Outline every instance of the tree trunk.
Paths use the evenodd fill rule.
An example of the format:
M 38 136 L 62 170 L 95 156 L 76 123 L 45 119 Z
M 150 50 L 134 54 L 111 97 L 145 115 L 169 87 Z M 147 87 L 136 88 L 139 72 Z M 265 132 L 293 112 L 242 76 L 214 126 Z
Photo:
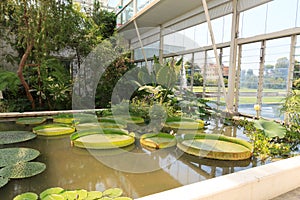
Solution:
M 29 86 L 25 80 L 24 76 L 23 75 L 23 70 L 26 64 L 26 62 L 31 51 L 33 47 L 34 43 L 33 41 L 32 41 L 28 43 L 26 50 L 22 57 L 21 62 L 20 60 L 19 67 L 17 73 L 18 76 L 24 88 L 28 99 L 31 103 L 32 109 L 35 109 L 35 103 L 33 98 L 29 90 L 30 90 Z

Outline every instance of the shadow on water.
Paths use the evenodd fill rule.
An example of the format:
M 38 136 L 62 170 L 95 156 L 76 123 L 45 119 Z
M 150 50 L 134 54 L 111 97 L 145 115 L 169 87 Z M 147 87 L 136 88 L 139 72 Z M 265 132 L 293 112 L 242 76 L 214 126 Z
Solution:
M 7 185 L 0 189 L 0 199 L 7 200 L 13 199 L 13 197 L 21 193 L 30 191 L 38 193 L 49 187 L 62 187 L 66 189 L 76 189 L 97 190 L 102 191 L 108 188 L 117 187 L 122 188 L 126 195 L 135 198 L 159 192 L 189 184 L 253 167 L 257 165 L 255 160 L 233 161 L 223 161 L 200 158 L 182 153 L 174 147 L 172 150 L 175 157 L 179 152 L 181 156 L 169 165 L 159 170 L 145 173 L 130 173 L 118 171 L 103 164 L 93 156 L 87 150 L 71 147 L 69 136 L 57 137 L 43 137 L 39 136 L 33 140 L 13 145 L 6 145 L 0 146 L 0 148 L 10 147 L 14 146 L 19 147 L 30 147 L 39 150 L 42 154 L 35 160 L 43 162 L 47 165 L 47 169 L 42 173 L 36 176 L 30 178 L 15 180 L 11 180 Z M 245 137 L 234 127 L 223 127 L 217 124 L 213 124 L 206 130 L 209 132 L 220 131 L 224 134 L 229 135 L 234 135 L 238 137 Z M 14 122 L 0 122 L 0 131 L 21 129 L 32 130 L 30 126 L 25 127 L 14 124 Z M 103 151 L 98 150 L 100 155 L 117 161 L 125 154 L 120 154 L 116 151 L 111 151 L 107 150 Z M 138 143 L 134 145 L 127 147 L 127 151 L 142 152 L 146 151 L 150 154 L 152 152 L 141 148 Z M 162 160 L 166 158 L 157 156 L 156 160 Z

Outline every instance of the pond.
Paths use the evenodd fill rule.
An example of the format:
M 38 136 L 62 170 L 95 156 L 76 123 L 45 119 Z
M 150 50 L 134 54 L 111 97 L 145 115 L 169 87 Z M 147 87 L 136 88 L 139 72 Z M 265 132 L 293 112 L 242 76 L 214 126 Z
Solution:
M 21 193 L 30 191 L 39 193 L 48 188 L 58 186 L 67 189 L 77 189 L 96 190 L 103 191 L 108 188 L 117 187 L 121 188 L 126 196 L 136 198 L 193 183 L 235 172 L 260 165 L 255 159 L 250 159 L 239 161 L 223 161 L 201 158 L 181 153 L 179 157 L 173 162 L 158 170 L 141 173 L 127 172 L 114 169 L 95 158 L 89 151 L 70 146 L 70 138 L 67 134 L 66 136 L 50 137 L 39 136 L 33 140 L 12 145 L 0 145 L 0 148 L 13 147 L 29 147 L 39 150 L 42 154 L 35 160 L 45 163 L 47 168 L 44 172 L 31 178 L 12 180 L 6 185 L 0 189 L 0 195 L 1 199 L 8 200 Z M 205 132 L 210 133 L 221 133 L 228 136 L 234 136 L 239 138 L 248 139 L 238 128 L 231 126 L 225 126 L 218 121 L 212 121 L 210 125 L 206 128 Z M 15 130 L 32 130 L 32 126 L 17 125 L 14 121 L 0 121 L 0 131 Z M 146 152 L 150 154 L 152 153 L 146 149 L 142 148 L 137 141 L 130 151 L 139 152 Z M 125 155 L 115 155 L 111 154 L 109 159 L 114 159 L 116 162 Z M 157 156 L 157 160 L 172 159 Z M 174 147 L 172 150 L 176 154 L 179 150 Z M 104 151 L 109 155 L 109 150 Z M 137 163 L 137 165 L 143 165 L 143 163 Z

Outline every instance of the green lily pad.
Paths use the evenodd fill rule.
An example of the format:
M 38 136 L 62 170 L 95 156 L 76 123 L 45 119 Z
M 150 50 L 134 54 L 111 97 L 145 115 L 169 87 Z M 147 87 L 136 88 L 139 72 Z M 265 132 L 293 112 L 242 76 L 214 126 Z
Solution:
M 109 197 L 112 198 L 120 197 L 123 193 L 122 189 L 118 188 L 112 188 L 108 189 L 103 192 L 103 196 Z
M 0 170 L 0 176 L 1 176 L 13 179 L 25 178 L 34 176 L 41 173 L 46 169 L 46 165 L 44 163 L 36 162 L 23 162 L 7 166 L 1 169 Z
M 58 123 L 68 124 L 72 124 L 74 120 L 73 115 L 74 114 L 65 113 L 61 113 L 63 114 L 60 114 L 53 116 L 53 122 Z
M 105 122 L 99 122 L 101 123 L 95 122 L 97 123 L 82 123 L 76 124 L 76 129 L 80 131 L 81 130 L 95 129 L 100 128 L 125 128 L 126 126 L 121 124 Z
M 102 192 L 98 191 L 91 191 L 89 192 L 88 193 L 87 198 L 84 200 L 92 200 L 99 199 L 103 196 Z
M 33 132 L 37 134 L 37 135 L 50 136 L 55 136 L 69 134 L 75 132 L 75 128 L 71 126 L 64 124 L 50 124 L 46 125 L 38 126 L 34 128 L 33 127 Z
M 28 193 L 24 193 L 19 195 L 13 198 L 15 199 L 12 200 L 36 200 L 38 199 L 38 195 L 34 193 L 30 192 L 26 192 Z
M 223 160 L 242 160 L 250 158 L 252 155 L 253 148 L 251 144 L 244 140 L 236 138 L 213 134 L 209 134 L 195 135 L 187 134 L 181 141 L 177 143 L 177 147 L 186 153 L 197 156 L 208 158 Z
M 71 135 L 71 138 L 73 145 L 81 148 L 98 149 L 109 149 L 128 146 L 134 143 L 135 141 L 134 134 L 132 133 L 128 134 L 128 131 L 123 129 L 115 129 L 111 128 L 113 129 L 99 129 L 89 130 L 79 131 Z
M 0 188 L 7 184 L 9 180 L 8 178 L 4 177 L 0 177 Z
M 46 197 L 47 195 L 54 194 L 58 194 L 64 191 L 64 189 L 60 187 L 53 187 L 55 188 L 51 188 L 47 189 L 40 193 L 39 197 L 42 199 Z
M 42 123 L 46 121 L 46 118 L 42 117 L 26 117 L 22 118 L 18 118 L 16 121 L 17 124 L 32 125 L 42 124 Z
M 75 199 L 73 200 L 83 200 L 87 198 L 88 194 L 89 193 L 85 190 L 81 189 L 82 190 L 66 191 L 62 192 L 60 195 L 64 197 L 66 199 L 71 200 Z
M 189 130 L 194 130 L 203 129 L 204 127 L 204 122 L 201 120 L 196 120 L 198 121 L 194 120 L 196 121 L 180 121 L 166 122 L 164 126 L 168 128 L 180 129 Z
M 255 120 L 254 123 L 255 128 L 263 131 L 265 135 L 265 136 L 270 137 L 276 137 L 283 138 L 286 134 L 286 128 L 278 123 L 277 123 L 273 121 L 269 121 L 262 119 L 258 119 L 260 120 Z
M 28 148 L 3 148 L 5 149 L 0 149 L 0 167 L 2 167 L 15 164 L 21 162 L 31 161 L 40 155 L 40 152 L 34 149 Z
M 44 198 L 40 199 L 43 200 L 65 200 L 65 199 L 62 195 L 58 194 L 50 194 L 48 195 Z
M 141 136 L 140 141 L 141 144 L 146 146 L 149 147 L 157 149 L 170 147 L 175 146 L 177 142 L 175 136 L 165 133 L 159 133 L 157 134 L 145 134 Z
M 102 121 L 105 120 L 110 119 L 108 118 L 112 119 L 118 123 L 123 121 L 127 123 L 134 123 L 139 124 L 144 123 L 144 119 L 142 117 L 136 116 L 119 115 L 110 115 L 112 116 L 107 116 L 103 119 L 102 117 Z M 101 122 L 101 117 L 100 120 Z
M 37 136 L 31 132 L 27 131 L 0 131 L 0 145 L 3 144 L 11 144 L 21 142 L 27 141 L 35 138 Z

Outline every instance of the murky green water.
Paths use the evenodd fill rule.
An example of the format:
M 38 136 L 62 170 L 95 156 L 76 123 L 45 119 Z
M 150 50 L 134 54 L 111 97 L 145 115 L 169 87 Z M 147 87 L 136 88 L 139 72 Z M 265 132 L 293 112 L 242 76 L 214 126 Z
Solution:
M 116 170 L 103 164 L 92 155 L 87 150 L 71 147 L 69 136 L 60 137 L 38 137 L 33 140 L 13 145 L 2 145 L 0 148 L 10 147 L 14 146 L 21 147 L 30 147 L 38 150 L 42 153 L 35 161 L 43 162 L 47 165 L 47 169 L 41 174 L 30 178 L 17 180 L 12 180 L 0 190 L 0 200 L 11 200 L 15 196 L 21 193 L 30 191 L 38 193 L 49 187 L 62 187 L 66 189 L 76 189 L 97 190 L 102 191 L 108 188 L 117 187 L 122 188 L 126 195 L 135 198 L 167 190 L 200 181 L 249 168 L 256 166 L 256 162 L 252 160 L 248 160 L 236 162 L 232 161 L 220 161 L 207 159 L 203 159 L 183 154 L 174 162 L 159 170 L 145 173 L 129 173 Z M 218 130 L 227 135 L 233 136 L 237 134 L 240 137 L 246 137 L 233 127 L 225 127 L 218 125 L 212 125 L 207 131 L 214 131 Z M 30 126 L 25 127 L 21 125 L 17 125 L 13 122 L 0 122 L 0 131 L 7 130 L 32 130 Z M 119 159 L 126 159 L 126 155 L 111 155 L 110 159 L 115 159 L 117 164 Z M 143 149 L 137 144 L 133 147 L 133 151 L 138 152 L 145 152 L 152 153 Z M 156 160 L 163 160 L 164 158 L 158 156 Z M 143 165 L 143 163 L 137 163 L 137 165 Z M 175 147 L 173 152 L 177 152 Z

